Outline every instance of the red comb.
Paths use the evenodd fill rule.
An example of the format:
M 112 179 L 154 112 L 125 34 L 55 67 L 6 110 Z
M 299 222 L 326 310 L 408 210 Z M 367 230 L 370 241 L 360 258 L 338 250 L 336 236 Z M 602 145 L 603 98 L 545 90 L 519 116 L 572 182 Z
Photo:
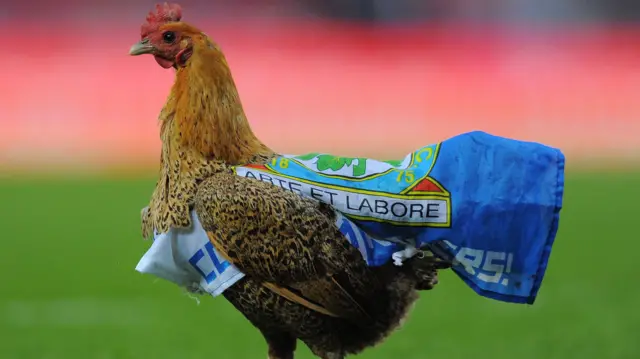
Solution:
M 170 4 L 165 2 L 164 4 L 157 4 L 155 8 L 155 12 L 152 10 L 147 16 L 145 21 L 141 27 L 141 38 L 144 39 L 150 33 L 157 30 L 162 25 L 168 22 L 180 21 L 182 17 L 182 8 L 177 4 Z

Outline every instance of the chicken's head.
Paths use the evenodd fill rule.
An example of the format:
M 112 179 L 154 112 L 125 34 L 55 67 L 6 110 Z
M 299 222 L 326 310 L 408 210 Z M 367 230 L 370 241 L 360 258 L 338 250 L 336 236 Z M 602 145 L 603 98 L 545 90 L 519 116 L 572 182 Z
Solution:
M 192 39 L 194 35 L 200 35 L 201 31 L 188 24 L 181 22 L 182 10 L 179 5 L 165 3 L 156 5 L 155 10 L 150 12 L 147 16 L 141 28 L 141 41 L 133 45 L 130 50 L 130 55 L 135 56 L 145 54 L 152 54 L 158 63 L 164 68 L 169 68 L 184 65 L 192 53 Z

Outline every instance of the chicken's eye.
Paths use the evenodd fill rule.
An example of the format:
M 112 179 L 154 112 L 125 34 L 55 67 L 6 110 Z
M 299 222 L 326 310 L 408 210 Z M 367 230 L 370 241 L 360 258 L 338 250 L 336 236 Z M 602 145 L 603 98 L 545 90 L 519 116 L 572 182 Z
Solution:
M 171 31 L 168 31 L 163 34 L 163 38 L 164 42 L 169 44 L 174 42 L 176 37 L 175 33 Z

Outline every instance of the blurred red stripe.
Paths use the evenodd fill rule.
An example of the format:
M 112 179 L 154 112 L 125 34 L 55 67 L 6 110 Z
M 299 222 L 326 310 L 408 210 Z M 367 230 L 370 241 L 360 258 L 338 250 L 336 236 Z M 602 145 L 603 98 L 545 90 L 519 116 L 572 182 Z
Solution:
M 291 23 L 260 26 L 254 24 L 211 24 L 202 28 L 221 43 L 232 66 L 249 118 L 260 137 L 277 149 L 289 153 L 316 151 L 358 155 L 399 156 L 416 147 L 466 131 L 478 129 L 505 136 L 538 141 L 563 148 L 571 156 L 636 156 L 640 151 L 640 27 L 620 28 L 570 28 L 533 31 L 436 26 L 384 29 L 322 23 Z M 0 163 L 30 161 L 105 161 L 123 163 L 157 159 L 159 143 L 155 119 L 168 92 L 173 74 L 159 68 L 151 58 L 128 58 L 127 48 L 138 39 L 138 26 L 115 27 L 104 24 L 43 27 L 23 24 L 16 36 L 9 39 L 9 52 L 3 55 L 0 118 Z M 0 28 L 11 29 L 13 24 L 3 24 Z

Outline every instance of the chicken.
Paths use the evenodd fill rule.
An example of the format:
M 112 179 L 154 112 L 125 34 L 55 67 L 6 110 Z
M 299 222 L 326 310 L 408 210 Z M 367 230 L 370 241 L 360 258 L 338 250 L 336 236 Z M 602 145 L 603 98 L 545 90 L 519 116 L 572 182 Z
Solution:
M 130 55 L 152 54 L 163 68 L 176 68 L 175 81 L 165 105 L 160 114 L 162 147 L 160 175 L 147 210 L 143 211 L 143 236 L 148 237 L 154 232 L 167 232 L 170 228 L 191 227 L 190 211 L 194 209 L 216 250 L 246 274 L 243 279 L 224 291 L 223 295 L 262 333 L 268 344 L 269 359 L 293 358 L 297 339 L 301 340 L 321 359 L 339 359 L 379 343 L 401 324 L 417 297 L 417 289 L 431 289 L 437 282 L 437 269 L 447 266 L 424 257 L 413 257 L 403 266 L 395 266 L 391 263 L 380 267 L 368 267 L 358 250 L 347 241 L 335 224 L 335 211 L 327 205 L 298 195 L 267 183 L 235 175 L 230 166 L 241 164 L 264 164 L 277 155 L 254 135 L 245 116 L 229 67 L 219 47 L 197 28 L 182 21 L 180 6 L 164 4 L 149 14 L 142 28 L 142 40 L 131 48 Z

